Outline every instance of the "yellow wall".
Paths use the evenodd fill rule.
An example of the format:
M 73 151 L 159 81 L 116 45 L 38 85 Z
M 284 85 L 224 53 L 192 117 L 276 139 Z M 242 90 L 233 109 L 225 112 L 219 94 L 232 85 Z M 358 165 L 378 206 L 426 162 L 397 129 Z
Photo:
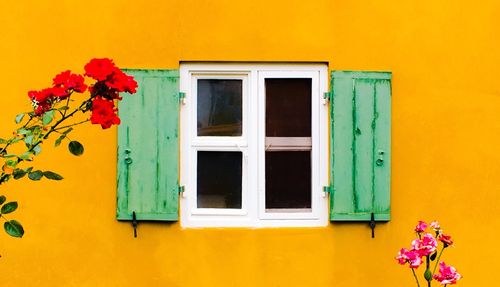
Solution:
M 1 1 L 0 5 L 0 101 L 0 135 L 9 135 L 14 126 L 12 119 L 16 113 L 29 108 L 26 90 L 47 87 L 53 75 L 67 68 L 81 72 L 84 64 L 92 57 L 111 57 L 123 68 L 177 68 L 180 60 L 277 61 L 328 61 L 330 69 L 389 70 L 393 71 L 393 114 L 392 221 L 376 227 L 376 239 L 371 239 L 367 224 L 332 224 L 326 228 L 300 229 L 236 229 L 184 230 L 177 224 L 139 224 L 139 238 L 133 239 L 131 225 L 115 221 L 115 174 L 116 128 L 102 132 L 98 126 L 86 127 L 73 135 L 86 145 L 86 154 L 78 158 L 70 156 L 64 148 L 54 149 L 48 144 L 37 163 L 41 167 L 58 171 L 66 177 L 62 182 L 9 182 L 1 191 L 22 204 L 17 216 L 28 231 L 21 241 L 0 233 L 0 281 L 2 286 L 380 286 L 412 286 L 411 271 L 397 265 L 393 258 L 397 250 L 412 239 L 411 230 L 418 219 L 439 219 L 446 230 L 456 238 L 456 246 L 445 255 L 445 260 L 456 265 L 464 277 L 461 286 L 493 286 L 492 280 L 497 271 L 500 250 L 496 248 L 500 231 L 500 181 L 500 87 L 497 80 L 500 63 L 500 2 L 496 0 L 469 1 L 435 0 L 394 1 L 384 0 L 346 1 L 337 0 L 287 1 L 182 0 L 152 1 L 87 0 L 83 1 Z

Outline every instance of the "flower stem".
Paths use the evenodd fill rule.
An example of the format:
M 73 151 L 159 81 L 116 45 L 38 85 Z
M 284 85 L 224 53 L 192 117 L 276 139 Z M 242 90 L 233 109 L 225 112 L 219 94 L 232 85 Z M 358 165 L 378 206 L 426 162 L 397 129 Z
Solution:
M 432 274 L 434 275 L 436 271 L 436 269 L 439 263 L 440 258 L 445 248 L 444 245 L 440 252 L 436 260 L 435 266 L 434 267 L 433 272 Z
M 414 269 L 413 268 L 409 268 L 411 269 L 415 279 L 418 287 L 420 287 L 419 281 L 417 277 Z
M 60 127 L 59 127 L 53 130 L 57 132 L 59 130 L 67 128 L 81 124 L 82 124 L 89 121 L 89 119 L 82 121 L 68 125 Z

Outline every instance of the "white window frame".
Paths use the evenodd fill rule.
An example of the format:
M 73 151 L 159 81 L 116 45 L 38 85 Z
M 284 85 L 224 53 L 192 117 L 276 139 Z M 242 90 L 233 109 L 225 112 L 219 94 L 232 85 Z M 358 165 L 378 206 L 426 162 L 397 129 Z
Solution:
M 181 226 L 188 228 L 193 227 L 303 227 L 326 226 L 328 222 L 328 199 L 321 187 L 328 185 L 328 106 L 321 101 L 323 93 L 328 90 L 327 64 L 313 64 L 307 63 L 291 64 L 281 63 L 277 64 L 269 63 L 256 64 L 252 63 L 180 63 L 180 91 L 186 94 L 180 110 L 180 182 L 185 188 L 180 200 Z M 264 82 L 266 78 L 312 78 L 311 180 L 311 212 L 284 212 L 266 213 L 265 206 L 265 92 Z M 242 151 L 242 209 L 197 209 L 196 189 L 197 187 L 196 164 L 198 150 L 209 151 Z M 242 118 L 242 137 L 197 137 L 197 108 L 196 104 L 197 92 L 197 79 L 243 79 Z

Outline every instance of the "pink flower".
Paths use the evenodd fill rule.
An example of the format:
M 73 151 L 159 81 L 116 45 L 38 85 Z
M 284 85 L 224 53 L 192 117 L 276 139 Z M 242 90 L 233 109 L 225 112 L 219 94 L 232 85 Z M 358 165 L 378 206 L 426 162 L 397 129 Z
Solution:
M 439 282 L 443 285 L 450 284 L 456 284 L 456 283 L 460 278 L 461 280 L 461 276 L 456 270 L 453 266 L 447 266 L 444 262 L 440 262 L 439 265 L 440 266 L 439 273 L 441 274 L 434 274 L 433 278 Z
M 416 252 L 412 250 L 412 251 L 407 250 L 406 248 L 402 248 L 398 253 L 398 255 L 395 259 L 397 260 L 399 264 L 403 265 L 407 263 L 409 263 L 409 267 L 412 268 L 418 268 L 423 262 L 420 255 Z
M 422 239 L 416 239 L 412 241 L 412 251 L 418 252 L 417 253 L 421 256 L 427 256 L 431 254 L 436 251 L 437 246 L 437 242 L 435 238 L 429 233 L 426 233 L 423 237 Z
M 442 242 L 444 245 L 444 247 L 447 247 L 453 245 L 453 241 L 450 235 L 441 234 L 438 238 L 438 240 Z
M 433 221 L 430 223 L 430 227 L 435 231 L 440 230 L 440 226 L 438 221 Z
M 427 223 L 426 223 L 423 221 L 419 221 L 416 227 L 415 226 L 415 231 L 418 233 L 424 232 L 427 227 Z

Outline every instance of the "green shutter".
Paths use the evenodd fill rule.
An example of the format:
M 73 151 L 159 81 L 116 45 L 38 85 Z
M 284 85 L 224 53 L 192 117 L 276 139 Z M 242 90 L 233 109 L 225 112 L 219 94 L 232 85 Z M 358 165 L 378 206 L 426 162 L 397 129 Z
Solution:
M 117 166 L 118 170 L 117 183 L 118 188 L 117 205 L 117 219 L 122 220 L 131 220 L 134 211 L 138 220 L 155 220 L 174 221 L 178 220 L 178 166 L 179 80 L 178 70 L 126 70 L 126 73 L 134 76 L 139 86 L 136 94 L 131 95 L 125 94 L 119 105 L 119 115 L 121 119 L 121 123 L 118 128 L 118 149 Z
M 390 219 L 390 160 L 391 148 L 390 144 L 391 100 L 391 73 L 385 72 L 359 72 L 331 71 L 331 83 L 333 94 L 330 104 L 331 120 L 331 141 L 330 164 L 331 178 L 333 186 L 330 205 L 330 219 L 341 221 L 369 221 L 373 212 L 375 220 L 386 221 Z

